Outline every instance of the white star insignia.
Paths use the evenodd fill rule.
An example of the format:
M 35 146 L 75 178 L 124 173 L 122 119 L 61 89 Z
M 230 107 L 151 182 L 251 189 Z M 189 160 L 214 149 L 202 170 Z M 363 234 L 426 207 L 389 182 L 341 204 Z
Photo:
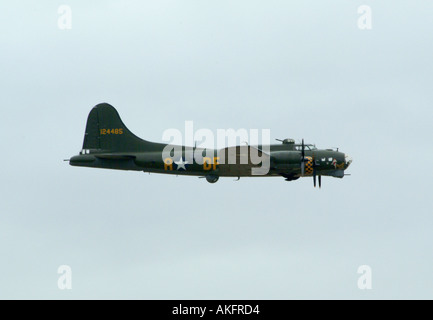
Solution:
M 183 161 L 183 159 L 181 156 L 180 158 L 177 162 L 176 160 L 175 163 L 177 166 L 177 170 L 179 170 L 181 168 L 185 170 L 186 170 L 186 169 L 185 165 L 188 164 L 188 161 Z

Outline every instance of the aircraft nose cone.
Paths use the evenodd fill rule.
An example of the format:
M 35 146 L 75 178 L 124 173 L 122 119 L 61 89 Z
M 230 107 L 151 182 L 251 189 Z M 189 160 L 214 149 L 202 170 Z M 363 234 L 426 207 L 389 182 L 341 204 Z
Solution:
M 352 157 L 348 156 L 350 155 L 345 154 L 345 162 L 346 168 L 349 167 L 353 160 Z

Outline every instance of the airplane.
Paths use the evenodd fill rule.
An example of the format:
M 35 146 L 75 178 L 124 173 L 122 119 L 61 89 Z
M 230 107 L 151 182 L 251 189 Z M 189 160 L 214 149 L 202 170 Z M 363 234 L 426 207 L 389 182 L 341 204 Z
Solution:
M 317 149 L 313 144 L 297 143 L 292 139 L 275 139 L 282 143 L 265 146 L 238 146 L 221 149 L 210 149 L 151 142 L 142 139 L 133 134 L 123 123 L 116 109 L 108 103 L 102 103 L 95 106 L 89 113 L 86 126 L 83 147 L 79 154 L 67 160 L 73 166 L 125 170 L 131 170 L 167 174 L 197 176 L 205 179 L 210 183 L 216 183 L 220 177 L 234 177 L 238 180 L 242 177 L 283 177 L 287 181 L 297 180 L 301 177 L 312 177 L 315 188 L 317 176 L 320 189 L 323 176 L 342 178 L 346 175 L 345 171 L 352 162 L 352 158 L 336 149 Z M 261 166 L 252 160 L 252 150 L 268 164 L 264 174 L 254 174 L 254 170 Z M 177 156 L 172 152 L 164 158 L 164 151 L 168 148 L 178 148 Z M 231 162 L 228 155 L 232 156 Z

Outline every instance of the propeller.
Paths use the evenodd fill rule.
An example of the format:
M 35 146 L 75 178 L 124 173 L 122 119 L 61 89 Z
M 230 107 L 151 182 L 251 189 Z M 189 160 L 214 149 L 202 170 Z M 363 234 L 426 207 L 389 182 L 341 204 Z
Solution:
M 302 143 L 301 156 L 301 175 L 304 176 L 305 166 L 305 152 L 304 139 L 302 139 Z
M 315 168 L 313 168 L 313 179 L 314 187 L 316 187 L 316 175 Z
M 312 158 L 313 174 L 313 179 L 314 187 L 316 187 L 316 176 L 318 176 L 319 189 L 320 187 L 321 189 L 321 174 L 317 175 L 316 170 L 317 165 L 316 164 L 315 159 L 313 154 Z
M 314 152 L 313 153 L 311 156 L 312 158 L 313 177 L 313 183 L 315 188 L 316 186 L 316 179 L 317 175 L 316 168 L 317 166 L 315 161 Z M 302 150 L 303 160 L 304 158 L 304 153 L 305 155 L 304 146 L 304 142 L 302 139 Z M 321 188 L 321 175 L 318 175 L 319 184 L 319 188 Z
M 312 159 L 313 175 L 313 182 L 315 188 L 316 186 L 316 165 L 315 161 L 314 154 L 312 155 Z
M 305 155 L 305 150 L 304 139 L 302 139 L 302 146 L 301 153 L 303 160 Z
M 321 177 L 320 173 L 318 176 L 316 171 L 317 165 L 315 161 L 314 154 L 312 156 L 313 178 L 313 183 L 315 188 L 316 186 L 316 177 L 318 177 L 319 188 L 321 188 Z
M 305 158 L 305 148 L 304 139 L 302 139 L 301 148 L 301 176 L 304 176 L 305 172 L 305 162 L 309 161 Z M 313 183 L 315 188 L 316 186 L 316 181 L 317 181 L 316 177 L 318 176 L 319 188 L 321 188 L 321 175 L 317 175 L 316 170 L 317 165 L 316 164 L 315 160 L 314 153 L 310 156 L 312 157 L 313 177 Z

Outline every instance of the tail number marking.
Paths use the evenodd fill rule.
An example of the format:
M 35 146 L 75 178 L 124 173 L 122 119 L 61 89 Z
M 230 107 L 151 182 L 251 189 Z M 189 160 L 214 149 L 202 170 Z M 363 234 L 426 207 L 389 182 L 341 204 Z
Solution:
M 123 134 L 123 128 L 117 128 L 115 129 L 100 129 L 100 134 L 103 135 L 111 134 L 115 135 L 119 135 Z

